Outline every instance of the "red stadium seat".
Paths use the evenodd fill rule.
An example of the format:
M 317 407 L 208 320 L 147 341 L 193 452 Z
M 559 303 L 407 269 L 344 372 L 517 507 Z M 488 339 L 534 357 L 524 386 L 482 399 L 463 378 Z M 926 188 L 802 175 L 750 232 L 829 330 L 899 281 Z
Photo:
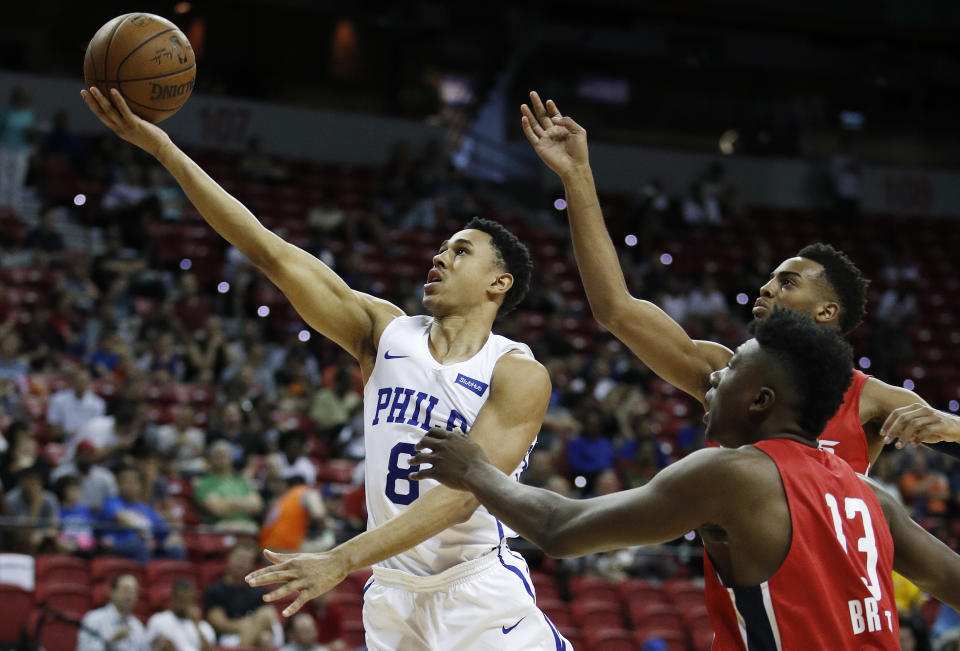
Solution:
M 91 597 L 89 584 L 74 584 L 45 582 L 38 585 L 36 591 L 36 605 L 45 606 L 60 611 L 66 611 L 85 612 L 91 608 Z
M 213 560 L 203 562 L 200 566 L 200 571 L 199 573 L 201 590 L 219 581 L 224 575 L 226 567 L 226 561 Z
M 662 628 L 647 628 L 635 630 L 635 638 L 638 645 L 641 645 L 650 640 L 655 639 L 660 639 L 666 643 L 669 651 L 687 651 L 688 647 L 687 633 L 682 629 Z
M 348 648 L 364 648 L 366 644 L 365 634 L 362 622 L 348 621 L 344 621 L 344 633 L 343 638 Z
M 611 601 L 616 602 L 620 600 L 620 594 L 616 585 L 598 577 L 588 576 L 575 576 L 570 579 L 570 587 L 571 597 L 575 600 Z
M 584 648 L 584 644 L 582 632 L 579 628 L 571 627 L 557 627 L 560 633 L 570 644 L 575 650 Z
M 638 647 L 636 643 L 635 636 L 628 631 L 621 628 L 593 627 L 583 629 L 583 635 L 588 651 L 637 651 Z
M 628 613 L 635 628 L 640 628 L 654 626 L 660 628 L 682 628 L 683 622 L 680 612 L 676 607 L 669 604 L 648 604 L 640 602 L 628 604 Z
M 614 628 L 622 628 L 624 624 L 622 610 L 619 602 L 600 601 L 586 600 L 588 601 L 574 600 L 571 608 L 574 620 L 581 628 L 588 626 Z
M 91 577 L 94 583 L 111 583 L 115 577 L 124 574 L 131 574 L 135 576 L 142 585 L 144 573 L 142 565 L 134 561 L 127 559 L 112 557 L 99 557 L 93 559 L 90 566 L 91 573 Z
M 35 558 L 35 570 L 36 580 L 38 584 L 48 579 L 55 580 L 62 583 L 90 584 L 90 572 L 87 561 L 77 557 L 62 555 L 42 555 Z
M 163 586 L 171 586 L 178 578 L 185 578 L 191 580 L 194 584 L 198 584 L 200 580 L 198 569 L 194 564 L 186 561 L 157 559 L 146 564 L 146 583 L 152 588 Z
M 28 622 L 28 629 L 32 638 L 39 642 L 40 648 L 50 651 L 73 651 L 77 646 L 77 640 L 79 629 L 75 623 L 62 619 L 40 609 L 36 609 L 28 618 L 20 621 Z M 58 614 L 75 621 L 80 621 L 85 613 L 81 612 L 64 612 Z
M 569 605 L 565 601 L 550 599 L 538 599 L 537 605 L 541 610 L 557 628 L 564 628 L 574 626 L 574 619 Z
M 0 619 L 0 642 L 18 642 L 21 637 L 23 627 L 34 607 L 34 593 L 12 586 L 0 584 L 0 602 L 5 613 Z
M 328 604 L 332 605 L 335 604 L 339 607 L 342 613 L 344 621 L 362 621 L 362 597 L 355 593 L 333 592 L 328 595 Z

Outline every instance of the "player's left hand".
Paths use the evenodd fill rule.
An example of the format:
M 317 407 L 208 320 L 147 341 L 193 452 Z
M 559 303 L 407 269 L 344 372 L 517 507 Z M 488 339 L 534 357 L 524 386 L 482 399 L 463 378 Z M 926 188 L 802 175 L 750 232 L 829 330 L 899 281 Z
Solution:
M 286 583 L 264 596 L 264 601 L 272 602 L 293 593 L 299 593 L 295 601 L 285 608 L 282 613 L 284 617 L 290 617 L 296 613 L 309 601 L 331 590 L 345 579 L 347 572 L 346 564 L 335 550 L 322 553 L 278 553 L 264 549 L 264 556 L 274 565 L 252 572 L 244 578 L 248 584 L 255 587 L 278 583 Z
M 910 444 L 931 443 L 945 441 L 960 442 L 960 419 L 953 415 L 942 412 L 922 403 L 915 403 L 893 410 L 888 416 L 880 431 L 880 435 L 886 444 L 896 441 L 896 448 L 902 448 Z
M 468 471 L 480 464 L 488 463 L 488 459 L 480 446 L 460 432 L 450 432 L 437 428 L 432 428 L 415 447 L 419 453 L 409 459 L 410 465 L 431 464 L 431 468 L 421 468 L 409 476 L 414 480 L 433 479 L 450 488 L 461 490 L 469 490 L 467 479 Z

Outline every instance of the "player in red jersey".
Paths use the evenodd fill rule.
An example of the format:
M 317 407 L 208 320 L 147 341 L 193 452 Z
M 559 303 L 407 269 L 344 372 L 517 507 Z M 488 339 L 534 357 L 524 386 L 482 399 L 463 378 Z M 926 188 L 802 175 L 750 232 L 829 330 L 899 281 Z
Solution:
M 589 163 L 585 130 L 568 117 L 563 117 L 552 100 L 545 107 L 536 93 L 531 93 L 531 107 L 523 106 L 522 128 L 539 156 L 560 177 L 564 185 L 575 255 L 590 306 L 597 321 L 624 343 L 657 375 L 703 403 L 711 373 L 727 364 L 733 352 L 718 343 L 692 340 L 677 323 L 653 303 L 634 298 L 627 290 L 615 248 L 605 227 Z M 886 443 L 896 439 L 906 442 L 960 441 L 960 417 L 933 409 L 914 392 L 895 387 L 856 371 L 844 403 L 821 435 L 821 444 L 849 462 L 856 471 L 865 474 Z M 858 326 L 864 316 L 866 280 L 847 256 L 827 245 L 816 244 L 803 248 L 796 257 L 785 260 L 772 272 L 770 281 L 762 287 L 752 313 L 761 320 L 777 305 L 803 312 L 818 322 L 831 325 L 846 333 Z
M 778 308 L 755 328 L 755 338 L 741 345 L 723 369 L 713 372 L 706 394 L 708 439 L 722 446 L 697 451 L 660 472 L 644 487 L 586 500 L 568 499 L 546 490 L 517 484 L 485 460 L 481 448 L 464 436 L 433 429 L 423 438 L 411 463 L 428 464 L 411 477 L 436 479 L 450 487 L 471 492 L 492 514 L 553 556 L 572 556 L 670 540 L 697 528 L 726 590 L 706 603 L 716 635 L 714 650 L 899 649 L 898 623 L 891 578 L 893 568 L 954 609 L 960 605 L 960 557 L 915 523 L 883 489 L 853 472 L 849 465 L 817 447 L 817 436 L 838 406 L 851 379 L 851 350 L 838 331 L 820 326 L 798 312 Z

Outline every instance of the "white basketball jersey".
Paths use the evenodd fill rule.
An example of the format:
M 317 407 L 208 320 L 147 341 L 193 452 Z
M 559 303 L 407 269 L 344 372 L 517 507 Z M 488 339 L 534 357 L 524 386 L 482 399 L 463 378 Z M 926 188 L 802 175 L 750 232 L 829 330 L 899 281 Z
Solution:
M 429 351 L 428 340 L 432 316 L 397 317 L 385 329 L 380 339 L 374 369 L 364 388 L 366 502 L 368 511 L 368 528 L 379 526 L 403 511 L 418 498 L 440 484 L 434 480 L 412 481 L 408 475 L 420 466 L 411 467 L 408 462 L 415 453 L 414 446 L 432 426 L 451 431 L 458 427 L 467 433 L 490 393 L 490 384 L 495 365 L 501 356 L 513 350 L 520 350 L 532 356 L 529 346 L 492 334 L 478 353 L 468 360 L 446 365 L 437 362 Z M 410 550 L 384 561 L 378 565 L 422 576 L 437 574 L 457 564 L 477 558 L 498 545 L 505 538 L 517 535 L 480 506 L 466 522 L 455 525 Z M 513 474 L 516 481 L 527 464 L 532 445 Z

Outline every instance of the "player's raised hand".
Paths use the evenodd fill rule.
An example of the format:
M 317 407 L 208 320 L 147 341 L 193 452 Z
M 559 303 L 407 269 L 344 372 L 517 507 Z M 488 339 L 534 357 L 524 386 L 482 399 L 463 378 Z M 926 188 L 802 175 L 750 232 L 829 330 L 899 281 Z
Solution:
M 460 432 L 450 432 L 437 428 L 432 428 L 415 447 L 419 453 L 409 459 L 410 466 L 428 463 L 433 467 L 429 468 L 422 468 L 410 474 L 413 480 L 434 479 L 448 487 L 459 490 L 469 490 L 466 477 L 469 470 L 481 464 L 489 463 L 487 458 L 481 447 Z
M 896 447 L 901 448 L 911 444 L 930 443 L 945 441 L 960 442 L 960 419 L 953 415 L 942 412 L 922 403 L 916 403 L 893 410 L 888 416 L 879 434 L 884 438 L 884 443 L 896 443 Z
M 536 152 L 547 165 L 562 178 L 588 165 L 587 132 L 570 117 L 562 116 L 553 100 L 548 100 L 545 106 L 536 92 L 530 92 L 531 105 L 521 105 L 521 125 L 524 133 Z
M 264 556 L 274 565 L 252 572 L 244 578 L 250 586 L 262 586 L 277 583 L 285 584 L 265 595 L 264 601 L 271 602 L 293 593 L 298 593 L 296 600 L 283 610 L 283 616 L 290 617 L 296 613 L 309 601 L 331 590 L 345 579 L 347 573 L 344 563 L 336 552 L 312 553 L 292 553 L 282 554 L 264 549 Z
M 87 90 L 81 90 L 81 95 L 90 109 L 101 121 L 121 138 L 143 149 L 152 155 L 156 156 L 165 143 L 169 142 L 169 137 L 163 130 L 135 115 L 129 108 L 120 92 L 115 88 L 110 90 L 110 99 L 103 95 L 98 88 L 92 87 Z

